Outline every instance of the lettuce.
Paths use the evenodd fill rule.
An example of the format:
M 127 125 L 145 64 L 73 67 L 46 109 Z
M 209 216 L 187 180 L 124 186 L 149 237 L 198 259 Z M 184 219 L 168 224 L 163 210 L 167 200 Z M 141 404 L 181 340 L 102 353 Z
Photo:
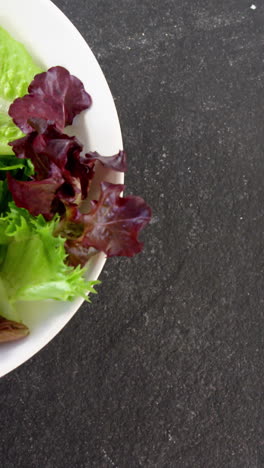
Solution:
M 29 330 L 28 327 L 21 323 L 10 321 L 0 316 L 0 343 L 4 343 L 19 340 L 25 337 L 29 334 Z
M 65 263 L 67 255 L 64 246 L 65 240 L 60 237 L 55 238 L 53 234 L 58 222 L 57 217 L 48 223 L 41 215 L 34 218 L 24 208 L 19 208 L 11 201 L 7 216 L 0 218 L 0 315 L 9 320 L 15 320 L 19 321 L 14 306 L 17 301 L 32 301 L 49 299 L 67 301 L 79 296 L 89 300 L 86 293 L 95 291 L 93 287 L 98 281 L 89 282 L 84 279 L 84 270 L 80 267 L 74 268 L 69 266 Z
M 44 72 L 35 64 L 23 45 L 13 39 L 5 30 L 0 27 L 0 342 L 15 340 L 28 335 L 28 328 L 21 324 L 15 306 L 17 301 L 55 300 L 68 301 L 80 296 L 87 300 L 87 293 L 96 291 L 92 287 L 100 281 L 87 282 L 84 277 L 85 267 L 91 255 L 98 250 L 109 256 L 132 256 L 141 251 L 144 245 L 137 239 L 144 226 L 150 221 L 151 209 L 140 197 L 131 196 L 121 197 L 125 186 L 102 182 L 99 199 L 90 201 L 90 208 L 87 212 L 81 202 L 89 196 L 90 185 L 95 173 L 96 164 L 100 164 L 108 169 L 122 172 L 127 169 L 126 154 L 123 150 L 111 157 L 106 157 L 94 152 L 84 153 L 83 145 L 75 138 L 64 133 L 64 128 L 72 124 L 75 117 L 92 105 L 92 98 L 85 90 L 83 83 L 63 67 L 55 66 Z
M 106 168 L 121 172 L 126 170 L 126 154 L 123 150 L 111 157 L 102 156 L 97 153 L 91 152 L 83 155 L 83 145 L 74 137 L 70 137 L 59 130 L 52 124 L 42 119 L 36 118 L 27 121 L 35 130 L 20 139 L 10 142 L 18 162 L 25 160 L 33 166 L 33 175 L 30 180 L 21 180 L 16 174 L 8 175 L 8 187 L 17 206 L 25 208 L 34 216 L 41 214 L 48 220 L 52 219 L 55 212 L 64 213 L 67 206 L 74 205 L 79 205 L 81 201 L 87 197 L 89 186 L 95 172 L 95 163 L 98 162 Z M 21 106 L 24 98 L 20 100 Z
M 92 102 L 90 95 L 85 90 L 83 83 L 76 77 L 70 74 L 68 70 L 63 67 L 57 66 L 51 68 L 46 72 L 36 75 L 28 89 L 28 94 L 15 100 L 12 104 L 9 110 L 9 114 L 13 119 L 17 126 L 25 133 L 30 133 L 33 129 L 29 122 L 29 119 L 43 119 L 50 122 L 53 122 L 58 130 L 62 130 L 67 126 L 72 124 L 74 119 L 77 115 L 91 106 Z
M 22 170 L 24 175 L 27 177 L 32 176 L 34 173 L 34 167 L 32 163 L 29 159 L 18 159 L 17 157 L 10 155 L 0 155 L 0 171 L 4 171 L 4 172 L 11 171 L 15 171 L 16 176 L 18 171 L 18 170 Z M 0 178 L 1 176 L 1 172 L 0 173 Z
M 80 265 L 84 265 L 89 255 L 90 247 L 103 252 L 109 257 L 116 256 L 124 256 L 131 257 L 142 251 L 143 245 L 138 239 L 139 232 L 149 223 L 151 216 L 151 209 L 142 198 L 135 196 L 120 197 L 120 193 L 124 191 L 124 185 L 120 184 L 112 184 L 108 182 L 101 182 L 101 193 L 98 201 L 94 200 L 90 203 L 90 210 L 86 213 L 81 213 L 76 206 L 68 207 L 65 215 L 58 224 L 56 232 L 68 240 L 65 245 L 66 250 L 69 255 L 68 259 L 68 263 L 74 266 Z
M 42 71 L 35 63 L 23 45 L 11 37 L 7 31 L 0 27 L 0 154 L 12 154 L 12 150 L 8 145 L 9 141 L 19 138 L 23 135 L 19 128 L 13 122 L 8 113 L 9 106 L 15 99 L 24 95 L 27 93 L 27 89 L 34 76 Z

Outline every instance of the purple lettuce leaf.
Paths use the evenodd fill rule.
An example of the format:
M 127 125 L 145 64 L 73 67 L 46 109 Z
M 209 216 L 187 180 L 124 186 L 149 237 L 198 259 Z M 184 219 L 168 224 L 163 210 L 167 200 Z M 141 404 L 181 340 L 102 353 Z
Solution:
M 95 162 L 98 161 L 105 167 L 119 172 L 126 172 L 127 168 L 127 156 L 125 151 L 119 151 L 119 153 L 113 156 L 102 156 L 96 152 L 90 152 L 86 153 L 84 157 L 82 159 L 82 164 L 86 165 L 90 165 Z
M 92 247 L 98 251 L 103 251 L 108 257 L 117 256 L 126 256 L 131 257 L 142 250 L 143 245 L 138 239 L 138 234 L 150 220 L 151 216 L 151 209 L 142 198 L 134 196 L 120 197 L 121 192 L 124 190 L 124 186 L 103 182 L 101 185 L 101 195 L 98 201 L 91 202 L 91 210 L 86 214 L 77 213 L 76 210 L 70 212 L 66 212 L 65 218 L 61 221 L 58 233 L 67 238 L 66 249 L 69 255 L 69 263 L 75 266 L 78 264 L 84 265 L 89 255 L 89 250 Z M 79 231 L 76 227 L 77 223 L 80 227 Z
M 13 341 L 16 341 L 26 337 L 29 334 L 29 330 L 24 324 L 15 322 L 4 318 L 4 317 L 0 316 L 0 343 L 5 343 Z
M 9 177 L 9 188 L 17 205 L 28 209 L 32 215 L 36 215 L 37 205 L 40 210 L 37 214 L 42 213 L 46 219 L 51 219 L 55 212 L 64 213 L 65 207 L 74 204 L 79 205 L 81 201 L 87 197 L 89 186 L 95 172 L 95 164 L 97 160 L 106 167 L 115 170 L 121 171 L 126 169 L 126 155 L 123 150 L 111 157 L 101 156 L 97 153 L 89 153 L 82 155 L 83 147 L 75 137 L 71 137 L 63 133 L 49 122 L 37 118 L 28 120 L 34 130 L 23 138 L 10 143 L 11 147 L 18 158 L 26 158 L 31 160 L 36 170 L 32 180 L 20 183 Z M 38 186 L 40 190 L 39 195 L 46 193 L 46 200 L 41 202 L 37 194 Z M 43 182 L 37 186 L 36 182 Z M 28 186 L 28 197 L 26 195 Z
M 23 97 L 15 100 L 11 105 L 9 109 L 9 114 L 15 123 L 25 134 L 30 133 L 33 129 L 28 120 L 38 118 L 48 121 L 53 122 L 57 129 L 62 130 L 68 125 L 72 124 L 74 117 L 91 106 L 92 101 L 90 96 L 85 90 L 83 84 L 79 79 L 72 75 L 63 67 L 57 66 L 51 68 L 46 72 L 36 75 L 28 89 L 29 93 Z
M 63 180 L 60 173 L 55 168 L 53 176 L 42 180 L 37 180 L 21 181 L 13 178 L 9 172 L 7 175 L 8 187 L 17 206 L 26 209 L 34 216 L 41 214 L 48 220 L 52 219 L 54 215 L 53 209 L 53 205 L 57 190 L 61 187 Z

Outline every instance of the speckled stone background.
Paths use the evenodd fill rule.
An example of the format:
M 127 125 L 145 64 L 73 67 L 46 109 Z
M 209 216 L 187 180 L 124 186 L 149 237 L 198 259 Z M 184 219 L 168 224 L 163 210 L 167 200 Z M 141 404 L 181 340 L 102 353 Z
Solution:
M 256 9 L 246 0 L 57 0 L 56 4 L 65 12 L 85 37 L 102 66 L 116 101 L 131 167 L 126 179 L 127 193 L 141 194 L 152 206 L 154 213 L 152 224 L 143 235 L 146 245 L 144 253 L 133 260 L 109 260 L 101 278 L 103 283 L 92 306 L 84 306 L 60 335 L 34 358 L 0 381 L 1 435 L 0 462 L 1 468 L 175 468 L 264 468 L 264 253 L 264 3 L 256 0 Z

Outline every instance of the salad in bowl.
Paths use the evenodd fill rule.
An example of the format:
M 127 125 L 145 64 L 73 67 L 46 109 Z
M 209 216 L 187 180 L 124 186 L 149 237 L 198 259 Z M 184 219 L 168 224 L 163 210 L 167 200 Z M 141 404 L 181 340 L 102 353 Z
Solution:
M 118 256 L 133 256 L 142 250 L 142 244 L 138 238 L 139 232 L 150 220 L 151 212 L 144 200 L 137 196 L 124 196 L 123 174 L 127 167 L 127 157 L 122 148 L 122 142 L 118 120 L 112 98 L 101 71 L 88 47 L 71 24 L 51 2 L 42 0 L 37 8 L 32 0 L 23 1 L 23 18 L 28 7 L 31 16 L 40 15 L 40 10 L 57 24 L 57 30 L 69 34 L 75 45 L 71 45 L 71 50 L 78 53 L 82 65 L 79 69 L 64 50 L 67 44 L 63 45 L 64 54 L 60 55 L 62 44 L 62 37 L 52 46 L 60 51 L 45 58 L 41 53 L 44 48 L 43 30 L 39 31 L 27 20 L 33 36 L 40 33 L 39 48 L 28 47 L 26 36 L 24 42 L 12 28 L 7 20 L 3 19 L 0 28 L 0 376 L 20 364 L 48 342 L 65 324 L 84 300 L 90 301 L 89 293 L 95 293 L 99 274 L 107 257 Z M 17 361 L 14 352 L 20 346 L 24 357 Z M 15 4 L 19 7 L 19 1 L 11 0 L 9 10 Z M 51 36 L 58 39 L 57 32 L 52 31 Z M 86 60 L 84 70 L 81 58 Z M 4 364 L 11 357 L 8 367 Z M 41 52 L 38 58 L 37 49 Z

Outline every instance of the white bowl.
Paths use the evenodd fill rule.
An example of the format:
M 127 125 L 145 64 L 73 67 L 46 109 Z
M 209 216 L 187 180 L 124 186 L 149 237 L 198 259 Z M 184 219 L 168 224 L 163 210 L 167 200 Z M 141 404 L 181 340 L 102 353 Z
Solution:
M 84 143 L 86 148 L 107 155 L 116 154 L 122 147 L 122 139 L 118 117 L 112 96 L 103 74 L 92 52 L 78 31 L 59 9 L 50 0 L 0 0 L 0 25 L 9 31 L 11 35 L 24 44 L 35 59 L 46 69 L 52 66 L 60 65 L 65 67 L 73 74 L 82 80 L 87 91 L 91 94 L 93 101 L 92 108 L 78 117 L 74 123 L 73 133 Z M 82 303 L 80 298 L 71 303 L 49 301 L 45 302 L 18 304 L 25 323 L 29 326 L 31 333 L 27 338 L 19 342 L 4 345 L 0 345 L 0 378 L 29 359 L 48 343 L 67 323 L 76 312 Z M 89 262 L 88 279 L 97 279 L 105 263 L 105 257 L 102 253 Z M 123 174 L 115 172 L 105 172 L 101 169 L 96 172 L 95 182 L 98 187 L 101 178 L 116 183 L 123 183 Z

